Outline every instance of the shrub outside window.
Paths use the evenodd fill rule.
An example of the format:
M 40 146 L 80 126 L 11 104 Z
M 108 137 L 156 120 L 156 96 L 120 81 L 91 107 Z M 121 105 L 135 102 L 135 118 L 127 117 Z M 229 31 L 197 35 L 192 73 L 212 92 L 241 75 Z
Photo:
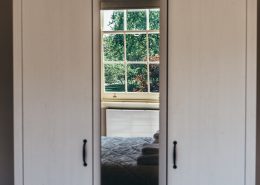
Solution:
M 160 35 L 159 31 L 160 27 L 160 13 L 159 9 L 145 9 L 143 10 L 104 10 L 102 13 L 102 26 L 101 30 L 102 48 L 102 93 L 103 97 L 109 99 L 113 98 L 126 99 L 159 99 L 159 69 L 160 57 L 159 53 L 160 47 L 159 48 Z

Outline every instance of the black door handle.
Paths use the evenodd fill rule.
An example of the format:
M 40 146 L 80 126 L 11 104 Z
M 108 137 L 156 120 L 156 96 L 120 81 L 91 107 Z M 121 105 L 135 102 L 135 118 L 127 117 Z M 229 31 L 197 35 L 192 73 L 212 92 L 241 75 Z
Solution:
M 87 156 L 87 151 L 86 147 L 87 141 L 85 138 L 83 141 L 83 154 L 82 152 L 83 156 L 83 166 L 85 166 L 86 168 L 87 164 L 86 160 Z
M 177 155 L 177 150 L 176 152 L 177 148 L 177 141 L 174 141 L 173 144 L 173 169 L 177 169 L 176 161 Z

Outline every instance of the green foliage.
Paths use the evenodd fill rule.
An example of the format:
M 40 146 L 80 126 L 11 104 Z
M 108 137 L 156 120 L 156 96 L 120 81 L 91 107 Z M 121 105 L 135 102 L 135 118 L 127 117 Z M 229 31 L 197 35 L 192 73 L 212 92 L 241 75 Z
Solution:
M 124 65 L 118 64 L 106 64 L 105 67 L 105 83 L 111 84 L 113 83 L 117 83 L 124 84 L 124 78 L 125 80 L 124 72 L 125 70 Z
M 125 83 L 125 68 L 123 64 L 105 64 L 104 71 L 105 69 L 105 84 L 108 84 L 113 85 L 114 88 L 117 87 L 116 91 L 120 91 L 119 92 L 125 91 L 124 85 Z M 106 85 L 106 90 L 110 91 L 113 90 L 113 87 L 111 90 L 111 87 L 107 86 Z
M 157 64 L 152 64 L 149 66 L 150 68 L 149 67 L 150 71 L 150 91 L 153 92 L 159 92 L 159 65 Z
M 127 14 L 127 30 L 146 30 L 146 11 L 144 10 L 140 11 L 128 11 Z
M 112 16 L 111 18 L 111 22 L 110 20 L 109 25 L 111 29 L 112 30 L 124 30 L 124 12 L 120 11 L 114 11 Z
M 103 39 L 104 55 L 104 60 L 107 61 L 124 61 L 124 37 L 122 34 L 118 34 L 114 35 L 110 34 L 111 35 L 104 35 Z
M 159 55 L 160 49 L 159 45 L 160 45 L 159 43 L 160 39 L 160 35 L 158 34 L 149 34 L 149 54 L 150 56 L 149 60 L 152 61 L 159 61 Z
M 151 10 L 149 12 L 149 16 L 150 30 L 159 30 L 160 26 L 160 13 L 159 11 Z
M 128 92 L 148 92 L 147 77 L 147 64 L 125 64 L 105 64 L 105 87 L 106 92 L 125 92 L 125 65 L 127 65 L 127 82 Z M 147 61 L 147 38 L 146 34 L 126 34 L 126 61 Z M 104 50 L 104 61 L 124 61 L 124 34 L 108 34 L 104 36 L 103 40 Z M 127 11 L 127 30 L 146 30 L 147 23 L 145 10 L 136 11 Z M 149 61 L 159 61 L 159 42 L 160 38 L 159 34 L 149 34 L 148 40 L 149 42 Z M 159 92 L 159 65 L 149 64 L 150 88 L 150 92 Z M 114 11 L 109 22 L 109 26 L 111 30 L 124 30 L 124 11 Z M 149 24 L 151 30 L 159 30 L 160 12 L 153 10 L 149 10 L 149 18 L 150 26 Z
M 146 92 L 148 91 L 147 82 L 147 65 L 143 64 L 129 64 L 127 68 L 128 72 L 128 77 L 127 81 L 128 85 L 128 92 Z
M 127 61 L 146 61 L 147 55 L 147 49 L 146 34 L 135 35 L 133 34 L 130 34 L 126 35 L 126 45 Z

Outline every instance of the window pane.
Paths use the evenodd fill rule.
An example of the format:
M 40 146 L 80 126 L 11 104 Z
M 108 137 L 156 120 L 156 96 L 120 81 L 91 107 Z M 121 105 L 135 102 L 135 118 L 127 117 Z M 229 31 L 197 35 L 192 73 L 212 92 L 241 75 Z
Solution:
M 128 88 L 128 92 L 147 92 L 147 65 L 145 64 L 129 64 L 127 67 L 127 74 L 128 80 L 127 78 Z
M 104 14 L 103 25 L 103 30 L 106 31 L 125 30 L 124 29 L 124 13 L 123 11 L 113 10 L 105 10 L 103 16 Z
M 104 34 L 103 38 L 104 56 L 104 61 L 123 61 L 124 59 L 124 38 L 123 34 Z
M 149 10 L 149 22 L 150 30 L 159 30 L 160 28 L 160 13 L 159 9 L 151 9 L 153 10 Z
M 146 34 L 130 34 L 126 35 L 126 45 L 127 61 L 146 61 L 147 59 L 147 47 Z
M 150 54 L 149 60 L 152 61 L 159 61 L 160 59 L 159 53 L 160 51 L 160 35 L 158 34 L 149 34 L 149 56 Z
M 127 30 L 146 30 L 146 11 L 144 10 L 128 10 L 127 13 Z
M 150 77 L 150 92 L 159 92 L 159 64 L 152 64 L 148 66 L 150 67 L 149 68 L 150 72 L 149 71 Z
M 124 92 L 125 90 L 125 69 L 124 64 L 104 64 L 105 78 L 105 91 L 108 92 Z

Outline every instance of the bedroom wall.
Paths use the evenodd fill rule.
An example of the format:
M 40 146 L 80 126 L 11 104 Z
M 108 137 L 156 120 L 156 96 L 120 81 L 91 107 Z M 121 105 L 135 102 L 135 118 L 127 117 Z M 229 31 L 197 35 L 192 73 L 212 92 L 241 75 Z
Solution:
M 13 162 L 13 108 L 12 103 L 13 105 L 12 94 L 13 96 L 12 89 L 12 0 L 1 0 L 0 3 L 0 185 L 14 185 Z

